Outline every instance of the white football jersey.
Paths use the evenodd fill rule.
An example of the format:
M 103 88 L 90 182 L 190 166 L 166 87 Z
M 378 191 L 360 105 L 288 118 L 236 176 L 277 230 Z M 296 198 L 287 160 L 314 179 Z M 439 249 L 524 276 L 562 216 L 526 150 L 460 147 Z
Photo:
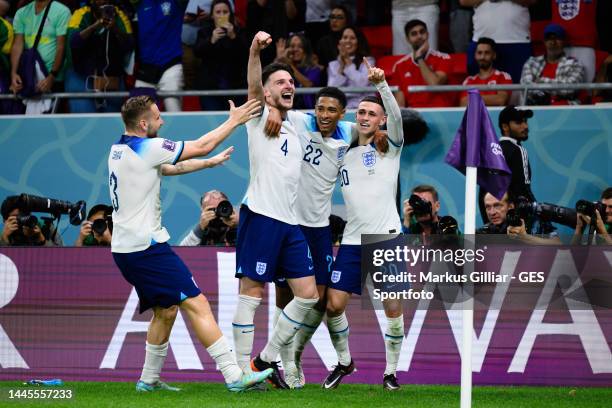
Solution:
M 287 118 L 282 123 L 279 137 L 267 137 L 264 131 L 265 124 L 270 110 L 265 106 L 261 116 L 251 120 L 246 123 L 248 137 L 250 170 L 250 178 L 248 188 L 242 203 L 247 205 L 251 211 L 293 225 L 298 225 L 295 208 L 303 153 L 302 146 L 298 134 L 304 127 L 299 112 L 291 111 L 287 112 Z
M 161 138 L 144 138 L 124 135 L 111 149 L 108 161 L 110 195 L 113 208 L 113 230 L 111 247 L 113 252 L 126 253 L 146 250 L 151 244 L 166 242 L 170 237 L 167 231 L 161 224 L 161 212 L 160 189 L 162 172 L 161 165 L 176 163 L 183 150 L 184 142 L 176 142 Z
M 342 244 L 351 245 L 361 245 L 361 234 L 399 234 L 401 230 L 401 223 L 396 204 L 397 187 L 403 138 L 403 129 L 400 109 L 386 82 L 377 85 L 387 113 L 387 130 L 389 145 L 389 151 L 384 154 L 379 153 L 373 144 L 361 146 L 353 143 L 345 155 L 343 165 L 340 169 L 339 175 L 343 197 L 347 211 L 347 222 L 343 236 Z
M 331 213 L 331 198 L 336 182 L 339 169 L 343 162 L 344 156 L 351 141 L 351 133 L 353 124 L 349 122 L 339 122 L 334 133 L 328 137 L 323 137 L 318 129 L 315 116 L 310 114 L 300 113 L 304 131 L 299 133 L 303 148 L 303 152 L 297 202 L 297 218 L 300 225 L 311 227 L 323 227 L 329 225 L 329 217 Z

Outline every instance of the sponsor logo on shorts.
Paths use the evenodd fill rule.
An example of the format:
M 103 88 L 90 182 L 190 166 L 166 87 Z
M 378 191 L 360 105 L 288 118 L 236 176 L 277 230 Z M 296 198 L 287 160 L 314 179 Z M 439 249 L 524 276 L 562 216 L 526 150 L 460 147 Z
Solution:
M 256 272 L 258 275 L 262 275 L 265 274 L 267 267 L 267 263 L 263 262 L 257 262 L 256 265 Z
M 170 151 L 175 151 L 176 147 L 176 143 L 174 141 L 168 140 L 164 140 L 162 146 L 162 148 L 167 150 Z
M 337 283 L 340 281 L 341 275 L 341 271 L 335 270 L 333 270 L 331 276 L 331 282 L 333 283 Z

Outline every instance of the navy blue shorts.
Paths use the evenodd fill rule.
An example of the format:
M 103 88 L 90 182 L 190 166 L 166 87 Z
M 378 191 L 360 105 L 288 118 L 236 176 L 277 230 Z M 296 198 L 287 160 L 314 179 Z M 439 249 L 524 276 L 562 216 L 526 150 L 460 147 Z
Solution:
M 349 293 L 361 295 L 361 282 L 362 278 L 361 269 L 361 245 L 340 245 L 336 258 L 332 266 L 332 270 L 328 287 Z
M 136 289 L 140 302 L 139 310 L 141 314 L 148 309 L 157 306 L 164 308 L 180 304 L 184 299 L 197 296 L 201 293 L 195 282 L 191 273 L 185 264 L 175 253 L 167 243 L 159 243 L 149 247 L 145 250 L 131 253 L 113 253 L 113 257 L 124 278 Z
M 236 278 L 247 277 L 255 281 L 264 282 L 272 282 L 276 280 L 301 278 L 314 275 L 314 266 L 306 240 L 299 226 L 288 224 L 252 211 L 246 206 L 242 205 L 240 211 L 239 224 L 236 245 Z
M 316 227 L 300 226 L 305 237 L 311 254 L 314 267 L 315 277 L 317 285 L 327 286 L 329 282 L 329 278 L 333 261 L 333 250 L 331 234 L 331 230 L 329 226 L 321 227 Z M 283 279 L 274 281 L 280 287 L 288 287 L 287 282 Z

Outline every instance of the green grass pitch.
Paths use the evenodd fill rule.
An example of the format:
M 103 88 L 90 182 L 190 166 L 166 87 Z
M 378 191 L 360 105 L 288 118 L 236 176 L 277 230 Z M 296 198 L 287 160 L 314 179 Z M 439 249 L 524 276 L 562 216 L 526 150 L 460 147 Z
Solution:
M 0 407 L 105 407 L 183 408 L 192 407 L 252 407 L 273 408 L 296 407 L 367 407 L 371 408 L 386 407 L 421 407 L 426 408 L 459 407 L 459 386 L 435 386 L 403 385 L 399 392 L 384 391 L 381 386 L 350 384 L 344 384 L 335 390 L 322 390 L 318 385 L 308 385 L 304 390 L 288 391 L 270 390 L 266 392 L 250 392 L 242 394 L 230 394 L 221 384 L 201 383 L 191 383 L 173 384 L 182 388 L 180 393 L 160 392 L 147 394 L 136 393 L 133 383 L 69 382 L 62 389 L 71 389 L 74 395 L 72 400 L 9 400 L 7 390 L 12 389 L 31 389 L 36 388 L 24 386 L 19 382 L 0 382 Z M 610 407 L 612 403 L 612 388 L 527 387 L 516 387 L 475 387 L 473 391 L 473 407 L 520 407 L 531 408 L 548 407 L 555 408 Z

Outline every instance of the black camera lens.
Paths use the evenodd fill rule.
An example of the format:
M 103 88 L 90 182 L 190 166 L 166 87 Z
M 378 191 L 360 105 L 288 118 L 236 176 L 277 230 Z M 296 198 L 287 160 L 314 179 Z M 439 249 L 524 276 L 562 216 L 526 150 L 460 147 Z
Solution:
M 593 216 L 595 212 L 595 204 L 586 200 L 578 200 L 576 203 L 576 207 L 575 207 L 577 212 L 588 216 Z
M 37 224 L 38 226 L 38 218 L 35 216 L 30 214 L 27 214 L 23 215 L 18 215 L 17 218 L 17 222 L 19 227 L 25 227 L 34 228 Z
M 232 215 L 233 211 L 233 208 L 231 204 L 228 200 L 222 200 L 217 206 L 215 210 L 215 213 L 216 217 L 223 218 L 228 218 Z
M 415 194 L 412 194 L 409 199 L 409 203 L 413 210 L 415 216 L 430 215 L 432 214 L 432 204 L 429 202 L 423 199 L 419 196 Z
M 105 219 L 97 219 L 93 221 L 92 226 L 92 230 L 99 235 L 101 235 L 105 232 L 107 228 L 107 224 Z
M 441 234 L 452 235 L 456 235 L 458 232 L 458 222 L 454 217 L 450 216 L 444 216 L 439 219 L 438 225 L 438 229 Z

